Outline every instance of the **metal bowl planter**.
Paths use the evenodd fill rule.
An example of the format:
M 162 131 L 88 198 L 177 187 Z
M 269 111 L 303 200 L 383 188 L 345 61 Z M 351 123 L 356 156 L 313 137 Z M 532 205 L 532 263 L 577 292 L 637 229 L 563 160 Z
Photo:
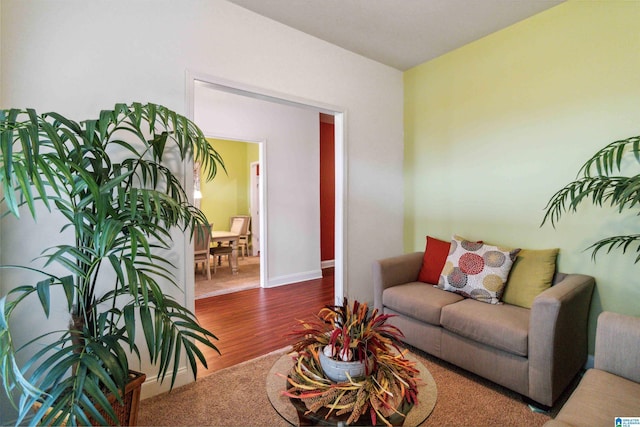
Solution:
M 319 357 L 320 363 L 326 377 L 334 382 L 342 382 L 349 381 L 349 377 L 352 378 L 364 377 L 366 370 L 366 361 L 346 361 L 336 360 L 325 355 L 324 352 L 319 352 Z

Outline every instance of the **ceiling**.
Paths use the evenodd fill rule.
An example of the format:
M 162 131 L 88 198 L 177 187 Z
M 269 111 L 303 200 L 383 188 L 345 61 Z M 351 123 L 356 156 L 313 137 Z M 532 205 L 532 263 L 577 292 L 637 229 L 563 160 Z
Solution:
M 448 52 L 559 4 L 565 0 L 227 0 L 233 3 L 348 50 L 403 71 Z

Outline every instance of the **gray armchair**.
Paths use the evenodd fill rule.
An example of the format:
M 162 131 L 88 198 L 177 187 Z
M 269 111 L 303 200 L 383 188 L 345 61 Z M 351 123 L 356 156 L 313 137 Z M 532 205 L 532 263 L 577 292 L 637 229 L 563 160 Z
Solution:
M 561 409 L 555 419 L 546 423 L 544 427 L 614 426 L 616 417 L 640 417 L 640 318 L 633 317 L 610 312 L 602 312 L 599 317 L 597 326 L 594 367 L 586 372 L 576 389 Z

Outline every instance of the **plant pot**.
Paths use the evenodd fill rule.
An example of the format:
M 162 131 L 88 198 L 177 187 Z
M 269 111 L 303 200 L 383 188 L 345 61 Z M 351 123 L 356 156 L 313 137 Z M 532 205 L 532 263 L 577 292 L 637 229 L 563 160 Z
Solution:
M 102 408 L 98 408 L 102 416 L 108 421 L 110 425 L 131 426 L 137 426 L 138 409 L 140 400 L 141 387 L 147 376 L 143 373 L 133 371 L 129 371 L 129 377 L 130 379 L 125 388 L 125 392 L 122 403 L 118 402 L 116 397 L 112 394 L 107 396 L 110 403 L 118 419 L 118 422 L 113 421 Z M 89 417 L 93 426 L 101 426 L 93 418 Z M 36 402 L 33 407 L 36 412 L 40 407 L 40 403 Z M 66 419 L 63 425 L 66 425 Z
M 362 377 L 365 376 L 366 369 L 366 365 L 365 361 L 341 361 L 333 359 L 327 356 L 321 351 L 319 353 L 320 363 L 326 377 L 332 381 L 337 382 L 342 382 L 349 381 L 347 374 L 352 378 Z
M 108 397 L 121 426 L 136 426 L 140 399 L 141 388 L 146 378 L 146 374 L 134 371 L 129 371 L 129 375 L 130 379 L 126 386 L 122 404 L 118 402 L 115 396 L 111 395 Z M 101 410 L 103 417 L 107 418 L 106 414 Z

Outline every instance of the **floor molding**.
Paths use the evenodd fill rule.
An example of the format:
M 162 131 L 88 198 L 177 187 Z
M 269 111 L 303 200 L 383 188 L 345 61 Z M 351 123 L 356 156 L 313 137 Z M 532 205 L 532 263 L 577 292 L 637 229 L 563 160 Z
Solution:
M 288 275 L 284 275 L 272 278 L 268 280 L 268 283 L 264 286 L 269 288 L 307 281 L 316 279 L 320 279 L 323 277 L 322 270 L 314 270 L 306 272 Z
M 321 261 L 321 267 L 322 269 L 335 267 L 335 260 L 324 260 L 326 261 Z

